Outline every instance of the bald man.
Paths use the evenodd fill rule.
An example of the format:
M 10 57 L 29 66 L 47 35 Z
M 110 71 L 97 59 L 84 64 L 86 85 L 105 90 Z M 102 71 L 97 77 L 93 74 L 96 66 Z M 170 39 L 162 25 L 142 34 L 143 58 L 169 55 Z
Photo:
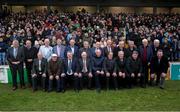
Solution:
M 13 46 L 9 48 L 7 54 L 7 58 L 11 72 L 12 76 L 13 84 L 13 90 L 16 90 L 18 86 L 17 85 L 17 72 L 19 73 L 20 81 L 20 87 L 24 89 L 25 88 L 24 77 L 23 65 L 24 59 L 24 52 L 23 48 L 19 46 L 19 44 L 18 40 L 13 40 L 12 45 Z

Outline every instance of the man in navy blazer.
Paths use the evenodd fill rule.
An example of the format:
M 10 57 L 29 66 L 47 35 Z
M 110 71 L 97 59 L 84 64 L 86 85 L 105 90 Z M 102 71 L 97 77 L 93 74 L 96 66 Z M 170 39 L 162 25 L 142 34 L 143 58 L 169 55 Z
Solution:
M 64 61 L 64 73 L 61 75 L 62 87 L 64 91 L 64 87 L 65 83 L 68 87 L 69 84 L 70 86 L 73 85 L 74 87 L 74 89 L 77 93 L 79 89 L 78 82 L 78 77 L 77 68 L 78 68 L 77 66 L 78 62 L 77 64 L 77 60 L 74 56 L 73 58 L 73 53 L 70 51 L 67 52 L 67 57 Z
M 65 58 L 64 54 L 65 52 L 65 47 L 66 46 L 62 45 L 62 40 L 61 39 L 57 39 L 57 45 L 53 47 L 53 53 L 57 54 L 59 58 L 64 59 Z
M 72 52 L 73 56 L 73 57 L 77 58 L 79 53 L 79 49 L 78 48 L 75 44 L 75 40 L 73 39 L 72 38 L 69 42 L 69 45 L 65 48 L 65 52 L 64 55 L 65 53 L 65 58 L 67 58 L 67 52 L 70 52 L 68 51 Z
M 92 57 L 96 57 L 96 55 L 95 51 L 99 49 L 101 52 L 101 56 L 104 56 L 104 51 L 102 47 L 101 49 L 100 43 L 101 42 L 97 41 L 95 47 L 92 47 L 91 49 L 91 53 Z
M 153 52 L 151 46 L 148 45 L 148 40 L 147 39 L 143 39 L 142 42 L 143 46 L 142 44 L 139 48 L 140 56 L 143 66 L 143 72 L 145 76 L 145 84 L 148 84 L 148 75 L 149 77 L 148 72 L 149 66 L 151 59 L 153 56 Z

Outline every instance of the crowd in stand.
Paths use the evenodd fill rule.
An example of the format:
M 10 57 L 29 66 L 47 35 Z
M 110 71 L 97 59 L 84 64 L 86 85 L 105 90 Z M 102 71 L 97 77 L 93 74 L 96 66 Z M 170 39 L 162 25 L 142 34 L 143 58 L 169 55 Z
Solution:
M 21 87 L 24 88 L 24 79 L 22 70 L 24 62 L 27 69 L 27 73 L 29 77 L 29 85 L 34 87 L 32 89 L 36 91 L 39 78 L 36 77 L 42 76 L 43 89 L 46 90 L 51 91 L 54 86 L 53 84 L 53 80 L 57 80 L 57 91 L 64 91 L 67 85 L 73 85 L 76 91 L 80 90 L 85 85 L 84 82 L 88 82 L 87 86 L 89 88 L 95 83 L 98 93 L 105 84 L 107 89 L 108 87 L 113 85 L 116 90 L 120 86 L 126 86 L 129 88 L 137 82 L 133 80 L 140 78 L 140 85 L 145 88 L 147 83 L 151 85 L 156 74 L 157 78 L 156 82 L 157 86 L 160 82 L 160 87 L 163 88 L 165 73 L 166 75 L 169 61 L 178 61 L 180 58 L 180 38 L 179 40 L 180 32 L 180 14 L 127 14 L 123 13 L 115 14 L 92 14 L 79 12 L 77 13 L 60 13 L 57 11 L 45 11 L 43 12 L 37 11 L 29 13 L 11 13 L 1 18 L 0 19 L 0 64 L 4 65 L 8 63 L 11 69 L 13 79 L 13 90 L 17 90 L 17 81 L 16 83 L 17 69 L 20 73 L 21 77 Z M 148 70 L 150 67 L 150 82 L 148 79 L 149 74 Z M 43 66 L 38 66 L 38 64 L 43 62 Z M 84 76 L 88 76 L 85 78 L 81 78 Z M 163 62 L 160 61 L 162 58 Z

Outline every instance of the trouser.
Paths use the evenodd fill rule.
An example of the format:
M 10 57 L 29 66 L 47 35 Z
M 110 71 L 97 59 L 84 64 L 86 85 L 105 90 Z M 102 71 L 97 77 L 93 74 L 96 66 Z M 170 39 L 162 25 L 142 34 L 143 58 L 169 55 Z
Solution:
M 74 87 L 74 90 L 79 90 L 78 81 L 78 76 L 71 75 L 67 75 L 67 73 L 65 77 L 61 77 L 62 90 L 65 90 L 65 88 L 72 87 Z
M 118 75 L 118 86 L 119 88 L 123 88 L 126 87 L 128 80 L 127 82 L 127 78 L 126 75 L 123 79 L 123 77 L 119 77 Z
M 31 87 L 32 84 L 32 76 L 31 72 L 32 68 L 32 63 L 26 63 L 26 69 L 28 78 L 28 82 Z
M 149 71 L 148 63 L 146 61 L 143 65 L 143 72 L 145 80 L 145 84 L 148 84 L 148 77 L 149 75 L 148 72 L 149 74 L 148 69 Z
M 49 79 L 49 82 L 48 91 L 52 91 L 53 89 L 53 81 L 56 81 L 56 91 L 60 91 L 62 89 L 60 79 L 61 78 L 57 79 L 54 77 L 53 79 Z
M 5 52 L 0 52 L 0 65 L 5 65 L 6 63 L 6 57 Z
M 82 77 L 79 77 L 80 90 L 81 89 L 86 88 L 90 89 L 92 86 L 92 78 L 88 76 L 88 73 L 82 73 Z
M 45 90 L 46 77 L 42 77 L 41 74 L 36 75 L 38 76 L 32 77 L 32 86 L 33 90 L 37 90 L 38 89 L 38 85 L 39 86 L 43 87 L 41 88 Z
M 21 86 L 25 86 L 24 79 L 24 75 L 23 64 L 19 64 L 17 65 L 10 65 L 10 68 L 12 76 L 13 87 L 17 87 L 17 71 L 19 74 L 20 86 L 23 87 Z
M 141 76 L 139 78 L 138 75 L 139 74 L 135 73 L 135 77 L 133 77 L 130 75 L 129 79 L 130 83 L 129 81 L 130 88 L 132 85 L 137 85 L 139 82 L 140 86 L 144 86 L 144 82 L 145 78 L 144 79 L 144 74 L 141 74 Z
M 156 85 L 159 85 L 163 87 L 165 82 L 165 77 L 161 77 L 161 74 L 163 73 L 156 73 Z M 154 82 L 154 78 L 151 78 L 150 81 L 151 84 L 155 83 Z
M 103 75 L 96 73 L 94 73 L 95 81 L 95 85 L 97 90 L 102 90 L 100 89 L 104 87 L 103 84 L 107 83 L 104 81 L 108 81 L 104 79 L 106 79 L 105 73 L 104 75 Z M 106 86 L 107 86 L 107 85 L 106 84 Z

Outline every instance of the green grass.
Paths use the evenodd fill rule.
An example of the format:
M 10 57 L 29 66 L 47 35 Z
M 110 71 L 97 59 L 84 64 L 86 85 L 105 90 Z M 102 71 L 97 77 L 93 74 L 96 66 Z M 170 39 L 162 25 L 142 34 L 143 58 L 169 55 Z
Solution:
M 156 111 L 160 110 L 165 111 L 180 111 L 180 81 L 167 81 L 166 84 L 166 89 L 162 90 L 156 87 L 149 87 L 145 89 L 142 88 L 126 89 L 121 90 L 117 91 L 109 90 L 111 91 L 103 91 L 99 94 L 94 90 L 84 90 L 79 93 L 75 93 L 74 91 L 67 91 L 64 93 L 58 93 L 54 92 L 50 93 L 39 91 L 33 93 L 31 89 L 24 89 L 26 90 L 19 89 L 16 91 L 12 91 L 11 85 L 1 84 L 0 85 L 0 110 L 5 110 L 12 111 L 17 110 L 15 111 L 22 110 L 22 111 L 29 110 L 59 110 L 66 111 L 71 110 L 75 111 L 79 110 L 83 111 L 88 110 L 92 111 L 97 110 L 97 111 L 104 110 L 110 111 L 121 110 L 133 110 L 140 111 L 138 110 L 149 111 L 153 110 Z

